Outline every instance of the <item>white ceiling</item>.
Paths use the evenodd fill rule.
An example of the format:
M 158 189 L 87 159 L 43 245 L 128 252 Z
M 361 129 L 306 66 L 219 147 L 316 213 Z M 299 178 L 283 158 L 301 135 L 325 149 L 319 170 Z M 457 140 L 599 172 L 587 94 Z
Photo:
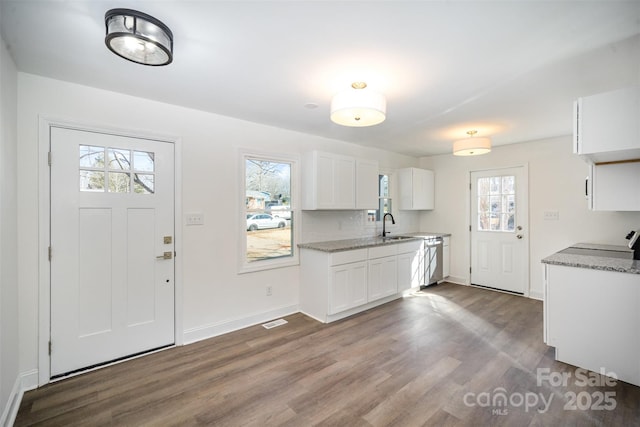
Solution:
M 640 83 L 640 1 L 368 1 L 246 1 L 166 0 L 146 1 L 0 0 L 0 31 L 20 71 L 147 98 L 273 126 L 418 156 L 451 152 L 452 140 L 466 137 L 465 131 L 477 128 L 479 136 L 490 136 L 497 145 L 571 134 L 572 102 L 574 98 Z M 174 62 L 167 67 L 146 67 L 120 59 L 104 46 L 104 13 L 111 8 L 132 8 L 154 16 L 169 26 L 174 34 Z M 336 92 L 349 88 L 352 81 L 362 81 L 387 96 L 387 121 L 369 128 L 344 128 L 329 121 L 330 100 Z M 311 102 L 319 106 L 313 110 L 304 106 Z

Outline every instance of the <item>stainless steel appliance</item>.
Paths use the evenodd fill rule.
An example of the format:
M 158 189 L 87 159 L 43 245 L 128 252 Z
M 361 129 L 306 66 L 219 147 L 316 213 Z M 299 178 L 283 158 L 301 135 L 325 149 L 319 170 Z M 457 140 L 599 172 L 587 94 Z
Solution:
M 640 260 L 640 229 L 635 231 L 631 231 L 626 237 L 627 240 L 629 240 L 628 247 L 634 251 L 633 258 L 635 260 Z
M 443 238 L 439 237 L 427 236 L 424 241 L 424 281 L 423 286 L 435 284 L 443 279 Z

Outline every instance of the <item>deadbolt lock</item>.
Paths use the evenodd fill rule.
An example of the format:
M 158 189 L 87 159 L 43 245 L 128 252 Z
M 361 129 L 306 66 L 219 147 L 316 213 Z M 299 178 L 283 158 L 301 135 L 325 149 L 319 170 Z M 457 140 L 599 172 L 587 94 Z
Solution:
M 172 242 L 172 236 L 164 236 L 163 240 L 164 244 L 171 244 Z
M 173 254 L 171 251 L 167 251 L 163 253 L 164 254 L 156 257 L 158 259 L 162 259 L 167 260 L 172 259 Z

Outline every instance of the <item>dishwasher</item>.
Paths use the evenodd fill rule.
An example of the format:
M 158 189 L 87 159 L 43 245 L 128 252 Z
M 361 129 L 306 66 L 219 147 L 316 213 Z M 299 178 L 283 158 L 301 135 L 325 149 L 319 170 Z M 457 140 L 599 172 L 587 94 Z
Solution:
M 436 284 L 443 279 L 443 237 L 425 237 L 424 244 L 424 281 L 422 287 Z

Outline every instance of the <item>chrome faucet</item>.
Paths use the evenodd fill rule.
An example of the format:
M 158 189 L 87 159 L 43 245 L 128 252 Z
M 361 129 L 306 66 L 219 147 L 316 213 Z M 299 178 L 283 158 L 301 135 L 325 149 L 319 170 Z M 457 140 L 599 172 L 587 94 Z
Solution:
M 382 236 L 383 238 L 386 237 L 387 232 L 386 231 L 386 217 L 389 216 L 391 217 L 392 224 L 396 225 L 395 224 L 395 221 L 393 215 L 390 213 L 385 213 L 382 220 L 383 226 Z

